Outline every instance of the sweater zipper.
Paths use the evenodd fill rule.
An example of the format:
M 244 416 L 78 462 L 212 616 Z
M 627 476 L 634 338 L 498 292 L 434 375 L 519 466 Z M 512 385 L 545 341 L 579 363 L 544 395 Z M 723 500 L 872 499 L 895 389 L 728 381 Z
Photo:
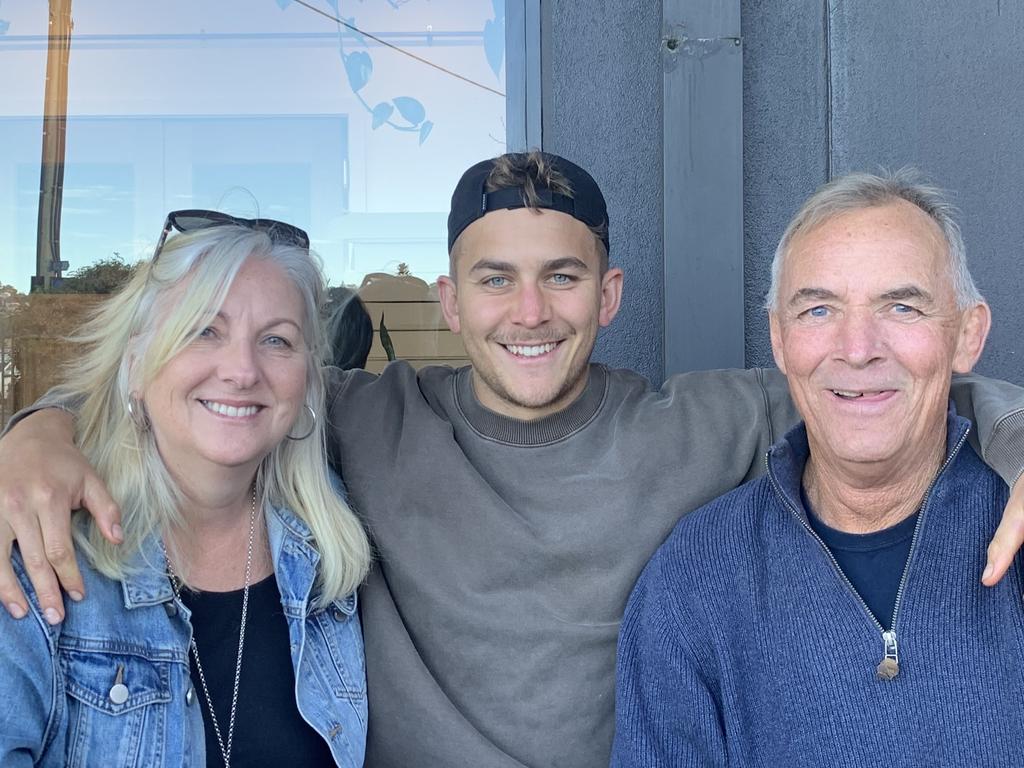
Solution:
M 765 454 L 766 472 L 774 489 L 789 511 L 822 548 L 835 570 L 862 607 L 869 618 L 881 635 L 883 643 L 883 658 L 876 668 L 876 676 L 882 680 L 891 680 L 899 674 L 899 652 L 896 631 L 900 606 L 912 559 L 915 552 L 924 515 L 930 495 L 938 479 L 957 455 L 970 433 L 969 425 L 948 455 L 926 490 L 922 503 L 918 510 L 918 517 L 912 537 L 910 549 L 898 587 L 893 609 L 891 630 L 886 630 L 880 623 L 844 572 L 831 551 L 820 537 L 792 505 L 787 497 L 782 491 L 770 469 L 769 462 L 769 453 Z

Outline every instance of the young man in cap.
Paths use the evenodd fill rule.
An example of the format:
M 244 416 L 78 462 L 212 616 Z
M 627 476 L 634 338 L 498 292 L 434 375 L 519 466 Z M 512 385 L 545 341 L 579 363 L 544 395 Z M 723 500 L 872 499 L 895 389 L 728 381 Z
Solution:
M 461 334 L 473 365 L 460 369 L 392 364 L 380 375 L 331 371 L 331 454 L 375 542 L 379 561 L 360 594 L 371 706 L 367 766 L 506 768 L 549 766 L 591 768 L 608 762 L 613 731 L 615 643 L 625 600 L 642 566 L 684 513 L 761 473 L 766 448 L 798 419 L 781 375 L 765 370 L 696 373 L 673 377 L 657 392 L 639 375 L 588 362 L 598 328 L 611 322 L 620 306 L 622 271 L 608 266 L 607 212 L 599 187 L 585 170 L 558 156 L 534 153 L 507 155 L 470 167 L 454 191 L 449 226 L 450 275 L 439 282 L 442 309 L 453 330 Z M 69 419 L 53 410 L 27 421 L 0 443 L 0 514 L 39 553 L 67 549 L 66 508 L 84 504 L 111 526 L 112 503 L 69 447 Z M 973 399 L 987 458 L 1009 481 L 1021 470 L 1024 399 L 1019 389 L 994 382 L 955 385 L 965 410 Z M 16 600 L 4 578 L 0 556 L 0 600 Z M 76 574 L 64 567 L 60 581 L 71 591 Z M 49 599 L 59 602 L 54 581 Z

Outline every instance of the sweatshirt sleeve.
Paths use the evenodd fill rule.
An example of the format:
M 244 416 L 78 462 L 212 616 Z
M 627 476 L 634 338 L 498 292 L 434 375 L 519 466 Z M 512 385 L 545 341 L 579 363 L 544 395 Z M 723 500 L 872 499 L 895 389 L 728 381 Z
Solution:
M 14 426 L 23 419 L 41 410 L 48 408 L 57 408 L 65 411 L 74 416 L 80 404 L 55 387 L 46 392 L 41 398 L 31 405 L 24 408 L 13 414 L 0 433 L 0 440 Z
M 727 756 L 721 713 L 717 698 L 704 680 L 692 655 L 682 642 L 684 630 L 671 616 L 665 605 L 670 585 L 665 583 L 655 558 L 640 578 L 629 601 L 620 631 L 617 660 L 616 725 L 611 764 L 614 768 L 653 768 L 663 766 L 704 768 L 727 765 Z
M 972 444 L 983 460 L 1011 486 L 1024 474 L 1024 389 L 1008 382 L 988 378 L 975 374 L 953 376 L 951 392 L 958 414 L 971 420 L 974 425 Z

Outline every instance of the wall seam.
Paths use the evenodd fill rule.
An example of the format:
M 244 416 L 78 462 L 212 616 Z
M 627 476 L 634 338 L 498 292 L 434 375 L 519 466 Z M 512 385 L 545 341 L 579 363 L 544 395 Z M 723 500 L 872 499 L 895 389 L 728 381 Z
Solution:
M 824 47 L 825 83 L 825 161 L 826 181 L 830 181 L 833 177 L 833 73 L 832 50 L 832 13 L 831 0 L 824 0 L 824 14 L 823 25 Z

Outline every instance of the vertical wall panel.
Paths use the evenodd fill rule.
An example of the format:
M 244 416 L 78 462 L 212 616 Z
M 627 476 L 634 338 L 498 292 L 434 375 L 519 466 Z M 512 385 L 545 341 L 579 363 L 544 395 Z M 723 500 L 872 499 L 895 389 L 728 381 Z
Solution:
M 1024 384 L 1024 313 L 1019 309 L 1024 288 L 1024 196 L 1024 71 L 1019 48 L 1024 36 L 1024 4 L 1002 0 L 965 3 L 954 0 L 857 0 L 788 0 L 769 4 L 747 0 L 742 8 L 745 49 L 745 196 L 747 365 L 770 365 L 771 357 L 761 308 L 772 249 L 795 208 L 827 175 L 912 164 L 927 172 L 937 183 L 951 190 L 960 209 L 972 272 L 993 308 L 995 324 L 978 371 Z
M 827 178 L 827 80 L 823 0 L 804 0 L 767 3 L 745 0 L 742 7 L 742 32 L 744 40 L 744 202 L 746 361 L 748 366 L 773 365 L 767 321 L 762 305 L 769 285 L 770 265 L 777 241 L 803 199 Z
M 543 77 L 545 85 L 543 124 L 543 148 L 567 156 L 590 170 L 606 193 L 611 217 L 611 262 L 626 271 L 623 308 L 614 323 L 600 335 L 595 358 L 611 365 L 635 369 L 657 381 L 662 375 L 662 281 L 661 100 L 662 78 L 660 52 L 661 6 L 650 0 L 553 0 L 543 3 L 544 46 Z
M 664 124 L 665 355 L 665 373 L 744 366 L 743 272 L 743 142 L 742 115 L 743 63 L 739 0 L 663 0 Z
M 1024 312 L 1020 311 L 1024 282 L 1024 70 L 1020 50 L 1024 34 L 1024 4 L 1005 0 L 965 3 L 954 0 L 928 0 L 894 3 L 883 0 L 862 0 L 856 3 L 833 2 L 832 24 L 833 164 L 836 173 L 886 166 L 917 165 L 942 186 L 950 189 L 959 208 L 972 274 L 993 308 L 995 324 L 978 371 L 1024 384 Z

